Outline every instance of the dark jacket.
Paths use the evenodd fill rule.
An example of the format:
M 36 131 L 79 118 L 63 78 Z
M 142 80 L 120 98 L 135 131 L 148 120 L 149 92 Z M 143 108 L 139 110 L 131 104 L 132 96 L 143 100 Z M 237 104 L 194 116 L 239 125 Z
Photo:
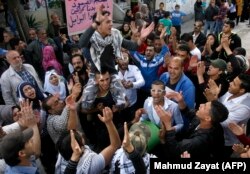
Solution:
M 195 42 L 195 44 L 197 47 L 198 48 L 201 50 L 202 46 L 203 48 L 206 42 L 206 37 L 204 33 L 202 32 L 201 31 L 197 38 Z M 189 33 L 193 35 L 195 33 L 193 32 Z
M 231 33 L 230 37 L 229 35 L 230 41 L 230 42 L 229 46 L 232 52 L 235 48 L 240 47 L 241 47 L 242 43 L 241 45 L 241 38 L 235 33 Z M 227 62 L 229 62 L 229 59 L 224 49 L 222 49 L 219 54 L 218 57 L 226 61 Z M 220 44 L 220 42 L 222 35 L 222 31 L 218 36 L 218 41 Z
M 214 21 L 216 20 L 212 18 L 217 15 L 218 15 L 219 10 L 218 6 L 213 7 L 210 5 L 206 8 L 205 13 L 205 20 L 208 21 Z
M 223 129 L 220 124 L 214 126 L 209 129 L 196 129 L 199 124 L 199 121 L 195 114 L 195 112 L 190 110 L 187 108 L 183 109 L 185 110 L 181 110 L 182 114 L 184 114 L 190 118 L 191 120 L 189 128 L 185 134 L 185 138 L 178 142 L 177 141 L 175 135 L 175 131 L 167 131 L 166 134 L 166 142 L 165 147 L 166 156 L 170 159 L 176 159 L 180 158 L 180 156 L 184 151 L 188 151 L 192 157 L 190 158 L 201 159 L 213 158 L 218 159 L 223 157 L 224 139 L 224 134 Z

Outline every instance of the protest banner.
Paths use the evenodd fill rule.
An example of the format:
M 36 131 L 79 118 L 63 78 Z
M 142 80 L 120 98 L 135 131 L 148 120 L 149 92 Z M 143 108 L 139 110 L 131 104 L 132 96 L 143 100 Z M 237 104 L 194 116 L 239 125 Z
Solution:
M 84 29 L 88 28 L 92 23 L 92 17 L 96 11 L 96 6 L 97 8 L 98 4 L 102 4 L 105 6 L 105 10 L 109 11 L 111 14 L 112 15 L 113 6 L 112 5 L 113 1 L 111 0 L 65 0 L 66 6 L 67 23 L 68 33 L 70 36 L 76 34 L 82 33 Z

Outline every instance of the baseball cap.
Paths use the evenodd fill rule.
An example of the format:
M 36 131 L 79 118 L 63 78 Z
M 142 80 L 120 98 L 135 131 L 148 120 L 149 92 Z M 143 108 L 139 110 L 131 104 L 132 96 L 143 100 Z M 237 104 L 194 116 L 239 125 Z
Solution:
M 222 71 L 225 71 L 227 68 L 227 64 L 224 60 L 217 58 L 219 59 L 211 60 L 211 65 L 216 68 L 218 68 Z
M 139 122 L 132 125 L 129 130 L 129 134 L 131 142 L 131 143 L 134 147 L 140 154 L 142 157 L 145 154 L 147 147 L 148 142 L 151 136 L 151 134 L 150 130 L 148 126 L 140 122 Z
M 15 158 L 16 154 L 21 150 L 24 149 L 25 143 L 29 141 L 33 135 L 33 130 L 32 128 L 28 128 L 23 131 L 21 132 L 22 131 L 15 133 L 7 134 L 7 135 L 3 137 L 0 143 L 0 157 L 4 159 L 8 165 L 7 161 L 10 159 Z

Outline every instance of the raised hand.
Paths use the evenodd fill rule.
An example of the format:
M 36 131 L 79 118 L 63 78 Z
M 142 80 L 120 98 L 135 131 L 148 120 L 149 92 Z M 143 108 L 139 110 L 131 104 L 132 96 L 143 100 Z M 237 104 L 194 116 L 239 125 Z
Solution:
M 208 86 L 212 93 L 213 93 L 217 98 L 221 90 L 221 84 L 218 86 L 215 82 L 214 80 L 210 79 L 208 82 Z
M 175 27 L 171 27 L 170 32 L 171 30 L 171 35 L 175 37 L 176 37 L 177 31 Z
M 229 122 L 228 128 L 237 136 L 244 134 L 245 131 L 244 131 L 246 127 L 244 124 L 240 126 L 237 124 L 233 122 L 231 122 L 230 124 Z
M 147 28 L 143 27 L 141 30 L 140 35 L 141 33 L 140 38 L 142 40 L 144 40 L 154 29 L 154 23 L 152 22 Z
M 124 122 L 124 138 L 122 144 L 123 149 L 127 152 L 129 153 L 133 152 L 134 148 L 132 144 L 131 143 L 128 130 L 127 124 L 128 123 Z
M 76 74 L 73 74 L 74 83 L 80 83 L 78 72 L 74 73 Z
M 71 147 L 73 152 L 71 158 L 72 161 L 79 161 L 80 158 L 83 152 L 82 148 L 81 148 L 75 138 L 75 135 L 73 130 L 70 130 L 71 143 Z
M 21 112 L 19 113 L 21 113 L 19 117 L 18 122 L 22 127 L 31 127 L 38 123 L 39 119 L 38 120 L 35 116 L 32 108 L 33 102 L 29 102 L 29 100 L 25 100 L 20 103 Z
M 248 150 L 249 147 L 247 145 L 245 149 L 243 144 L 234 144 L 232 148 L 234 151 L 235 152 L 239 154 L 244 153 Z
M 166 92 L 165 96 L 170 99 L 173 100 L 175 100 L 178 104 L 180 102 L 184 102 L 184 100 L 183 96 L 182 91 L 178 92 L 172 91 L 174 92 Z
M 78 97 L 82 90 L 82 87 L 80 83 L 77 83 L 72 87 L 72 91 L 71 96 L 72 94 L 75 99 Z
M 130 25 L 130 29 L 133 35 L 137 34 L 138 32 L 139 27 L 137 26 L 136 25 L 134 21 L 132 21 Z
M 157 105 L 154 107 L 156 112 L 160 119 L 163 123 L 166 128 L 166 130 L 168 130 L 172 129 L 171 123 L 172 115 L 169 111 L 165 111 L 162 106 L 158 105 Z
M 203 93 L 204 96 L 206 97 L 207 101 L 212 101 L 217 99 L 217 98 L 214 94 L 212 90 L 208 88 L 206 88 Z
M 103 114 L 103 115 L 98 114 L 98 116 L 100 120 L 101 121 L 106 124 L 106 123 L 111 122 L 113 118 L 113 114 L 112 110 L 108 107 L 106 107 L 102 110 Z
M 200 61 L 199 63 L 198 61 L 197 68 L 197 76 L 203 76 L 203 75 L 205 72 L 205 67 L 206 69 L 204 62 L 205 61 Z
M 143 115 L 141 114 L 147 114 L 146 110 L 144 108 L 140 108 L 138 109 L 137 109 L 135 113 L 135 117 L 132 122 L 135 123 L 139 121 L 141 116 Z
M 164 67 L 167 67 L 169 64 L 172 58 L 171 53 L 167 53 L 164 58 Z
M 100 23 L 104 21 L 105 17 L 105 15 L 102 15 L 102 13 L 104 10 L 105 6 L 102 4 L 101 4 L 97 6 L 97 15 L 95 20 L 98 22 L 100 22 Z
M 161 30 L 160 39 L 164 39 L 165 35 L 166 35 L 166 31 L 167 27 L 165 27 Z
M 67 107 L 71 110 L 76 110 L 77 106 L 77 105 L 75 101 L 75 99 L 73 95 L 69 95 L 66 99 L 65 102 Z
M 70 78 L 68 83 L 67 84 L 68 90 L 71 91 L 72 91 L 72 89 L 74 85 L 73 79 Z

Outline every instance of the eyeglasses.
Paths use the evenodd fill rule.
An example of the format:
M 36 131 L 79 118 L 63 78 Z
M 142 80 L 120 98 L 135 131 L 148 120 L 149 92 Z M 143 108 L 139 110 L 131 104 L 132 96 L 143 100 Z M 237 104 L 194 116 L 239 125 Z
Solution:
M 151 89 L 151 92 L 154 93 L 162 94 L 162 93 L 166 91 L 161 89 L 155 90 L 157 89 Z

